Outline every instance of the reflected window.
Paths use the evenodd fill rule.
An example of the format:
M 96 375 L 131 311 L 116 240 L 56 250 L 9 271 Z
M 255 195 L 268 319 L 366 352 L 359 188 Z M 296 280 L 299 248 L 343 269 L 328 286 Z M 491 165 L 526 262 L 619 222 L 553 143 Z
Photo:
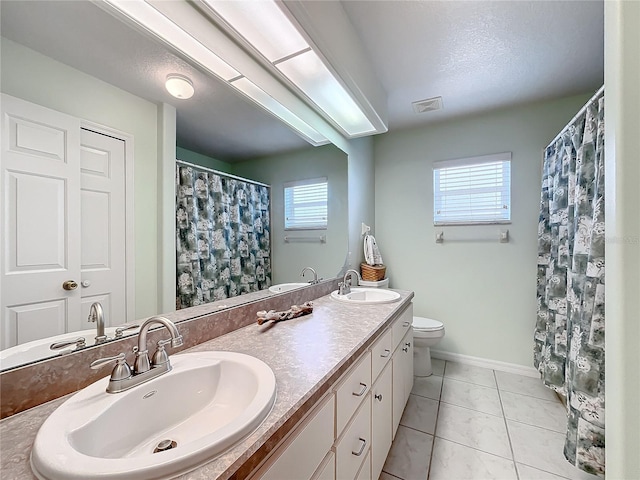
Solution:
M 318 229 L 327 229 L 328 205 L 328 186 L 327 177 L 322 178 L 310 179 L 285 183 L 284 188 L 285 230 Z

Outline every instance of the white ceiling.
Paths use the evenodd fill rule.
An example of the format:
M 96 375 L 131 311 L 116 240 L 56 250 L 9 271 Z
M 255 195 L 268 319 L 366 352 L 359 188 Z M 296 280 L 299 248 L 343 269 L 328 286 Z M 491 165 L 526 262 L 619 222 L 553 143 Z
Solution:
M 603 1 L 456 1 L 358 1 L 341 2 L 369 55 L 369 60 L 387 93 L 390 131 L 499 108 L 596 90 L 603 83 L 604 41 Z M 46 1 L 2 0 L 0 13 L 3 36 L 153 102 L 167 102 L 176 106 L 178 113 L 178 142 L 180 146 L 227 161 L 232 161 L 307 147 L 306 142 L 271 116 L 249 103 L 231 88 L 195 68 L 150 38 L 132 29 L 87 1 Z M 197 93 L 191 100 L 176 101 L 165 92 L 163 85 L 167 73 L 185 73 L 193 80 Z M 416 115 L 410 103 L 434 96 L 443 96 L 444 110 Z

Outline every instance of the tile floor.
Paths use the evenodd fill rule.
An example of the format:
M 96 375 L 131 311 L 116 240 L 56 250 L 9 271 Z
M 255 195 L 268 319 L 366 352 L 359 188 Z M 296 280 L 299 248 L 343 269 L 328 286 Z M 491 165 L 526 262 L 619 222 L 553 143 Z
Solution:
M 594 480 L 598 478 L 581 471 L 569 464 L 563 457 L 565 409 L 555 393 L 543 386 L 538 379 L 456 363 L 433 360 L 434 375 L 427 377 L 415 377 L 413 390 L 406 407 L 390 452 L 379 480 L 486 480 L 490 479 L 509 480 Z

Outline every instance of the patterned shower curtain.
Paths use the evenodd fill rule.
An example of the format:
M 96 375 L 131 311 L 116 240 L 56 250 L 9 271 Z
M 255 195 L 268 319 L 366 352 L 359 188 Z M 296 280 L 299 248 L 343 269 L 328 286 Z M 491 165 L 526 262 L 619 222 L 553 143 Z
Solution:
M 185 308 L 264 289 L 271 286 L 270 210 L 270 188 L 187 166 L 178 165 L 176 175 L 177 292 L 176 309 Z
M 538 239 L 538 261 L 537 290 L 538 312 L 535 333 L 534 363 L 546 385 L 565 396 L 567 400 L 568 422 L 564 453 L 567 460 L 579 468 L 593 474 L 604 476 L 605 376 L 604 267 L 605 255 L 604 180 L 604 96 L 601 92 L 588 103 L 584 112 L 577 117 L 545 151 Z

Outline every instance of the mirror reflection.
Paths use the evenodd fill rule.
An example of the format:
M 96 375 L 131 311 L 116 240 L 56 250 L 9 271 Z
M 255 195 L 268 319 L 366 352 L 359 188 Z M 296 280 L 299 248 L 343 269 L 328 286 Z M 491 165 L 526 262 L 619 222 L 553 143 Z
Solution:
M 160 178 L 164 155 L 160 143 L 175 145 L 177 160 L 270 186 L 268 217 L 270 223 L 268 252 L 270 256 L 271 279 L 260 283 L 260 293 L 237 286 L 235 293 L 248 294 L 225 300 L 223 293 L 208 298 L 230 307 L 271 293 L 269 286 L 313 281 L 310 272 L 301 277 L 303 267 L 314 267 L 318 278 L 334 278 L 344 261 L 347 249 L 347 156 L 335 146 L 311 147 L 286 127 L 162 45 L 111 16 L 88 1 L 44 2 L 2 1 L 2 93 L 16 99 L 15 105 L 3 98 L 3 110 L 18 121 L 7 123 L 25 144 L 2 151 L 3 186 L 10 177 L 17 190 L 29 194 L 12 207 L 17 214 L 2 220 L 11 232 L 2 242 L 2 370 L 19 364 L 93 345 L 100 321 L 90 321 L 90 307 L 98 302 L 103 310 L 102 321 L 106 338 L 135 334 L 137 321 L 158 313 L 168 313 L 176 299 L 177 277 L 168 286 L 162 283 L 162 268 L 175 267 L 179 254 L 174 247 L 172 258 L 166 258 L 163 242 L 176 240 L 163 238 L 162 224 L 174 225 L 179 211 L 158 201 L 168 188 L 174 196 L 174 183 Z M 327 230 L 284 230 L 284 185 L 289 182 L 326 176 L 328 185 Z M 174 70 L 190 75 L 196 92 L 191 100 L 175 100 L 164 89 L 164 78 Z M 73 163 L 74 172 L 49 170 L 57 157 Z M 75 188 L 74 198 L 60 197 L 62 184 Z M 174 128 L 160 128 L 171 120 L 169 105 L 175 107 Z M 7 349 L 22 351 L 9 364 Z M 9 277 L 22 279 L 13 286 Z M 229 272 L 235 268 L 229 259 Z

